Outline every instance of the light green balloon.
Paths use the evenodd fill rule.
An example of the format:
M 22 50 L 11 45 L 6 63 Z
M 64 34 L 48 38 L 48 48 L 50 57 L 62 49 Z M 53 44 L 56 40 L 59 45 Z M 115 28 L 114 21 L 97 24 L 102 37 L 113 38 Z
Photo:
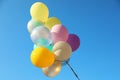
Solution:
M 45 46 L 49 45 L 49 41 L 43 38 L 41 38 L 36 41 L 36 45 L 41 46 Z
M 53 47 L 52 43 L 51 45 L 45 47 L 48 49 L 52 52 L 53 48 Z M 34 43 L 34 47 L 33 48 L 35 49 L 40 47 L 42 46 L 36 45 Z
M 36 26 L 42 26 L 43 24 L 44 23 L 40 22 L 33 20 L 33 25 Z
M 33 49 L 39 48 L 41 46 L 38 46 L 34 44 Z
M 43 24 L 42 22 L 39 22 L 32 19 L 32 20 L 29 21 L 27 25 L 28 31 L 31 33 L 34 28 L 40 26 L 44 25 Z
M 50 45 L 45 48 L 48 48 L 51 52 L 53 49 L 53 45 Z

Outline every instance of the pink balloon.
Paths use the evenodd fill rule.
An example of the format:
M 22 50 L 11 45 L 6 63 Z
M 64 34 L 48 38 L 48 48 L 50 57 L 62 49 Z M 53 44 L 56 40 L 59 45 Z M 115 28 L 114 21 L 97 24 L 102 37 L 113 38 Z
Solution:
M 53 43 L 55 43 L 59 41 L 67 41 L 68 37 L 68 32 L 66 28 L 62 25 L 60 24 L 56 24 L 58 25 L 53 26 L 51 30 L 52 37 Z

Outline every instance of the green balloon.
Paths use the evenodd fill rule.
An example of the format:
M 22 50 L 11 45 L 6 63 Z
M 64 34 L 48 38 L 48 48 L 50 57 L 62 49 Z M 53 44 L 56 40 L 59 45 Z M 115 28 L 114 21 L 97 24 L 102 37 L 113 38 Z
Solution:
M 45 48 L 48 48 L 51 52 L 53 49 L 53 45 L 50 45 Z
M 52 52 L 53 50 L 53 45 L 52 44 L 50 45 L 45 47 L 48 49 Z M 35 45 L 35 43 L 33 48 L 35 49 L 40 47 L 42 46 L 37 45 Z
M 34 44 L 33 49 L 39 48 L 41 46 L 38 46 Z
M 28 31 L 31 33 L 34 28 L 44 25 L 42 24 L 44 23 L 36 21 L 32 19 L 32 20 L 29 21 L 27 25 Z
M 49 45 L 49 41 L 43 38 L 41 38 L 36 41 L 36 45 L 42 46 L 46 47 L 45 46 Z
M 33 23 L 33 25 L 37 27 L 38 26 L 42 26 L 43 24 L 44 23 L 40 22 L 34 20 Z

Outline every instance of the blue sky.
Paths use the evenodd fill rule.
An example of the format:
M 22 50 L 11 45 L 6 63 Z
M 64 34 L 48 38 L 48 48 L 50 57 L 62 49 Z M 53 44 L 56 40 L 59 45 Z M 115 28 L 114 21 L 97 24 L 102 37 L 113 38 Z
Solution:
M 77 80 L 73 74 L 67 66 L 62 67 L 62 69 L 59 75 L 53 78 L 48 78 L 44 76 L 41 70 L 41 69 L 35 67 L 31 64 L 30 59 L 30 54 L 32 50 L 33 46 L 31 39 L 26 27 L 27 23 L 31 18 L 29 11 L 30 7 L 34 2 L 39 1 L 43 2 L 49 7 L 50 15 L 49 17 L 55 16 L 59 18 L 64 25 L 66 26 L 69 31 L 69 33 L 74 33 L 78 35 L 80 37 L 81 41 L 81 45 L 79 49 L 72 54 L 70 62 L 71 65 L 78 74 L 81 80 L 120 80 L 120 0 L 11 0 L 1 0 L 0 3 L 0 80 Z

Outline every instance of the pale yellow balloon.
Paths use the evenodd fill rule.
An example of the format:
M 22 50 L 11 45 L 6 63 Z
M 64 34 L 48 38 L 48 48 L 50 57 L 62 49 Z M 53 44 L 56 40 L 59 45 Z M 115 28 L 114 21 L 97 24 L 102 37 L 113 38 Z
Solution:
M 63 63 L 59 61 L 55 61 L 54 64 L 49 67 L 43 68 L 42 69 L 42 70 L 44 74 L 45 75 L 49 77 L 53 77 L 59 74 L 61 70 L 62 64 Z
M 49 18 L 45 23 L 45 26 L 49 29 L 51 29 L 54 25 L 58 24 L 62 24 L 61 23 L 59 19 L 55 17 L 53 17 Z
M 49 11 L 47 7 L 44 3 L 40 2 L 37 2 L 35 3 L 31 6 L 30 13 L 32 17 L 32 19 L 42 22 L 44 22 L 48 19 L 49 13 Z
M 55 44 L 53 47 L 53 51 L 55 55 L 55 59 L 60 61 L 64 61 L 70 58 L 72 51 L 72 49 L 68 43 L 63 41 L 60 41 L 56 43 Z
M 50 53 L 52 52 L 47 49 L 48 48 L 41 47 L 34 49 L 31 54 L 31 61 L 33 64 L 34 65 L 37 67 L 42 68 L 44 68 L 50 66 L 54 63 L 55 58 L 53 53 Z

